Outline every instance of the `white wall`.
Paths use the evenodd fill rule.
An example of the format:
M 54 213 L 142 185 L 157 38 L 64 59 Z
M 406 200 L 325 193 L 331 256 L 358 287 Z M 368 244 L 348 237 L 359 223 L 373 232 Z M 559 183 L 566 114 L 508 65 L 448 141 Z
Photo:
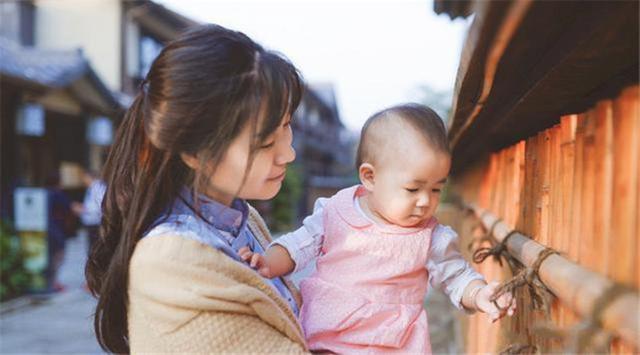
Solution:
M 35 3 L 36 7 L 35 26 L 35 45 L 42 48 L 68 49 L 81 48 L 100 78 L 113 90 L 121 90 L 121 66 L 120 62 L 121 40 L 120 26 L 121 18 L 121 3 L 117 0 L 37 0 Z

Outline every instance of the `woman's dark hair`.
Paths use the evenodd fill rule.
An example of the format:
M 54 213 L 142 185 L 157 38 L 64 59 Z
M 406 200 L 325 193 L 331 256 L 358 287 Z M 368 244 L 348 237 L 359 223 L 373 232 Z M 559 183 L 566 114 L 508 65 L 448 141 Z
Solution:
M 406 103 L 381 110 L 369 117 L 363 126 L 356 155 L 356 169 L 359 169 L 360 165 L 370 158 L 373 150 L 371 146 L 376 143 L 370 141 L 368 132 L 372 125 L 378 121 L 388 119 L 397 119 L 404 120 L 411 125 L 430 143 L 431 147 L 443 153 L 450 155 L 450 151 L 446 128 L 444 122 L 438 114 L 432 109 L 425 105 L 414 103 Z
M 153 63 L 118 131 L 105 165 L 103 174 L 107 187 L 102 207 L 103 214 L 99 239 L 86 265 L 86 276 L 89 288 L 98 299 L 94 322 L 97 339 L 103 349 L 116 353 L 129 353 L 127 317 L 128 267 L 136 244 L 153 222 L 169 209 L 183 186 L 191 186 L 194 193 L 201 191 L 212 171 L 197 175 L 179 158 L 182 152 L 198 157 L 201 166 L 217 166 L 232 141 L 247 124 L 253 129 L 255 138 L 251 145 L 251 157 L 267 137 L 277 129 L 285 115 L 292 114 L 299 104 L 303 87 L 299 73 L 291 63 L 276 53 L 266 50 L 242 33 L 214 25 L 201 25 L 185 33 L 165 47 Z

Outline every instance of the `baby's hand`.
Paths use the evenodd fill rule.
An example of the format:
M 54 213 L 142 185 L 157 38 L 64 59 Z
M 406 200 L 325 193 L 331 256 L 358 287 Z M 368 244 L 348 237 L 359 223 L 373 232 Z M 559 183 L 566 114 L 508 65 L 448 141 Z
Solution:
M 506 293 L 500 296 L 495 302 L 491 300 L 499 284 L 498 282 L 491 282 L 480 289 L 476 295 L 476 299 L 475 300 L 476 306 L 479 310 L 488 314 L 492 322 L 494 322 L 501 318 L 506 314 L 511 316 L 515 313 L 516 307 L 516 303 L 511 293 Z
M 244 261 L 249 263 L 250 267 L 256 269 L 259 274 L 264 277 L 268 278 L 272 278 L 270 269 L 267 264 L 264 256 L 258 253 L 254 253 L 247 247 L 243 247 L 238 250 L 239 255 Z

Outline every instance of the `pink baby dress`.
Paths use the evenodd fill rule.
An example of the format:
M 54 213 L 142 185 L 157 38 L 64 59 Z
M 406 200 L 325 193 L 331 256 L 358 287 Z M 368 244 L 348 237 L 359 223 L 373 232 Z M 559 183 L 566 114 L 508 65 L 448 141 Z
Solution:
M 367 192 L 361 187 L 356 186 L 340 191 L 328 201 L 324 211 L 325 236 L 315 273 L 300 284 L 303 301 L 300 317 L 310 349 L 321 349 L 343 354 L 360 353 L 431 353 L 427 316 L 423 306 L 423 301 L 428 285 L 428 273 L 425 266 L 428 255 L 431 234 L 438 222 L 433 217 L 420 226 L 413 228 L 377 224 L 364 217 L 355 207 L 354 198 Z

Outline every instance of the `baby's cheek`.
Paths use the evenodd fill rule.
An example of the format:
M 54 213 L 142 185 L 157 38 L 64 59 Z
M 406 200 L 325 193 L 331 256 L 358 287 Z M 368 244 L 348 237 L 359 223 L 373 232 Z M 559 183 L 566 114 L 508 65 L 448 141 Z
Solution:
M 427 209 L 426 212 L 426 216 L 424 217 L 432 217 L 434 215 L 438 205 L 430 204 Z
M 398 203 L 397 199 L 395 200 L 390 200 L 387 206 L 387 213 L 395 219 L 403 217 L 405 213 L 405 209 L 402 204 Z

